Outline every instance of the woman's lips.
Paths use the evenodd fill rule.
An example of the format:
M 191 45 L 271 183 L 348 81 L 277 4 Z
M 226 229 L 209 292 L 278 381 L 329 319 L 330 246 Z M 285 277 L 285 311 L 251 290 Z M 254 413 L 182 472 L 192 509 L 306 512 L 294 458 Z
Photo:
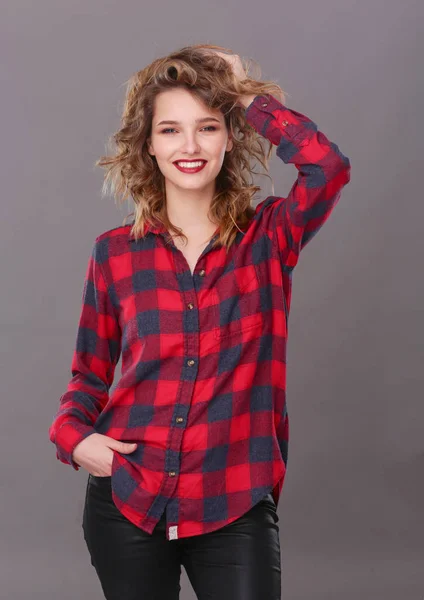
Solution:
M 190 174 L 196 173 L 200 171 L 204 168 L 208 161 L 204 161 L 202 165 L 197 167 L 191 168 L 187 168 L 182 166 L 177 163 L 173 163 L 177 168 L 179 170 L 182 172 Z

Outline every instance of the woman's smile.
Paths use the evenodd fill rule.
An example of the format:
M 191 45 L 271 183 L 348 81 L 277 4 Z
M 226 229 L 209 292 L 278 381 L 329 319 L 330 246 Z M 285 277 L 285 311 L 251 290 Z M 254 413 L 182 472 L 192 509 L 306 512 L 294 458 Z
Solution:
M 204 168 L 208 161 L 200 160 L 198 161 L 177 161 L 173 163 L 180 171 L 188 174 L 192 174 L 200 172 Z

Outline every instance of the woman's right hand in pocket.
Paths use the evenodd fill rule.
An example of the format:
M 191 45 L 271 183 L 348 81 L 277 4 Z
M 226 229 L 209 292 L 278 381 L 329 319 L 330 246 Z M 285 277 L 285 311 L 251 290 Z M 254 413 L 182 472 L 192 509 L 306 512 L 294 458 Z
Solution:
M 137 447 L 137 443 L 131 443 L 123 442 L 102 434 L 96 433 L 92 433 L 78 444 L 75 448 L 72 454 L 73 460 L 79 465 L 85 469 L 93 476 L 111 476 L 113 456 L 113 451 L 117 451 L 124 454 L 128 454 L 135 451 Z

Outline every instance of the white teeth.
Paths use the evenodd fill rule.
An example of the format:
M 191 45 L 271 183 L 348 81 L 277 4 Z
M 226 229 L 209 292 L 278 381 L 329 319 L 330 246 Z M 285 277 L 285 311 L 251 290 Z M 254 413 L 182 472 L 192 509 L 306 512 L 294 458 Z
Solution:
M 178 161 L 177 164 L 185 168 L 194 168 L 200 166 L 204 165 L 204 161 L 188 162 L 184 161 Z

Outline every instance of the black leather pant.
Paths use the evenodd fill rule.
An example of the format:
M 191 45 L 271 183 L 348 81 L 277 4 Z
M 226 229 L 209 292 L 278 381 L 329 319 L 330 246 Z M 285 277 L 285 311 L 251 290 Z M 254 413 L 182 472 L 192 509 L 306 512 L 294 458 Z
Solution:
M 199 600 L 281 600 L 281 568 L 278 518 L 273 498 L 270 494 L 239 519 L 220 529 L 206 534 L 169 541 L 165 537 L 165 520 L 164 515 L 151 535 L 141 530 L 120 513 L 114 504 L 111 493 L 111 477 L 94 477 L 89 475 L 87 486 L 82 526 L 86 543 L 106 600 L 178 600 L 180 591 L 180 577 L 182 565 Z

